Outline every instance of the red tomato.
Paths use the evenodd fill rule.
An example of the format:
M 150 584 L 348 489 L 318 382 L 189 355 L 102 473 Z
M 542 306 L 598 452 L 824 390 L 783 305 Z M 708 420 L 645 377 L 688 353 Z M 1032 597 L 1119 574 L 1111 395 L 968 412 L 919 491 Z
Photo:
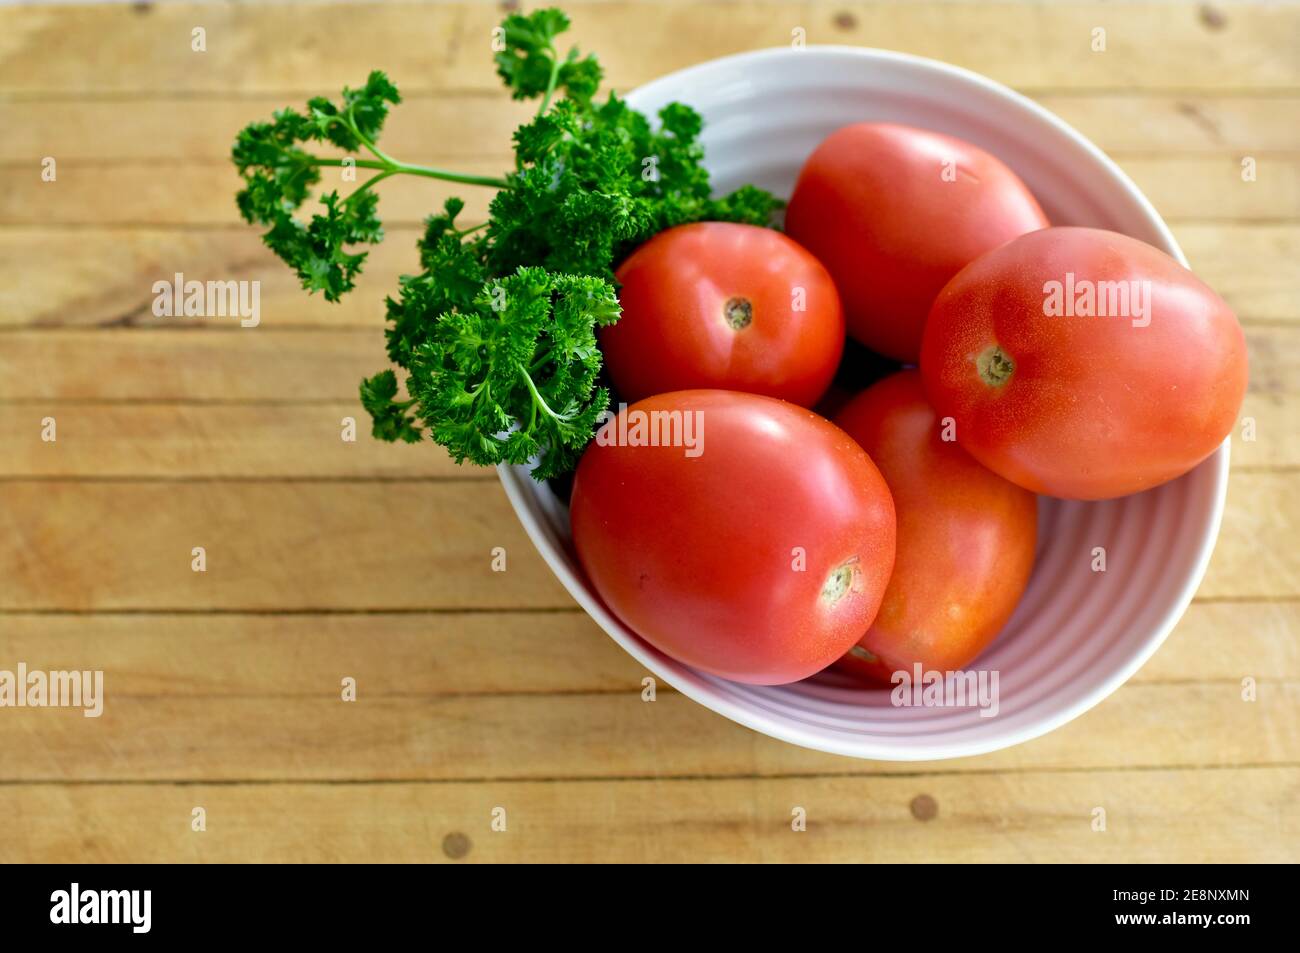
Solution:
M 1247 359 L 1244 335 L 1230 308 L 1208 287 L 1170 257 L 1143 242 L 1109 231 L 1061 226 L 1025 235 L 976 260 L 953 279 L 936 299 L 926 330 L 921 366 L 928 395 L 939 415 L 954 417 L 959 444 L 986 466 L 1028 490 L 1065 498 L 1105 499 L 1145 490 L 1182 475 L 1211 454 L 1231 431 L 1247 388 Z
M 627 408 L 600 430 L 580 461 L 572 490 L 571 523 L 576 552 L 596 591 L 615 615 L 650 643 L 681 662 L 733 680 L 758 684 L 783 684 L 810 676 L 842 656 L 872 623 L 894 562 L 895 512 L 886 484 L 870 458 L 848 435 L 818 415 L 788 403 L 740 392 L 696 390 L 657 395 Z M 703 438 L 694 457 L 682 445 L 635 445 L 633 427 L 651 425 L 639 435 L 664 433 L 652 423 L 676 414 L 679 437 L 693 420 Z
M 837 283 L 846 313 L 849 334 L 875 351 L 912 364 L 918 359 L 924 322 L 934 298 L 947 281 L 973 259 L 1015 237 L 1049 224 L 1038 204 L 1021 180 L 996 157 L 969 143 L 926 130 L 886 123 L 861 123 L 837 130 L 814 151 L 801 170 L 786 216 L 786 232 L 820 259 Z
M 721 388 L 764 394 L 809 407 L 826 391 L 842 355 L 845 331 L 839 296 L 828 272 L 810 253 L 779 232 L 750 225 L 710 222 L 681 226 L 661 232 L 635 251 L 617 270 L 623 314 L 618 323 L 600 329 L 600 340 L 606 366 L 620 396 L 632 402 L 655 394 L 690 388 Z
M 891 491 L 897 514 L 897 554 L 894 569 L 874 623 L 839 666 L 887 683 L 895 670 L 911 673 L 916 662 L 926 671 L 960 670 L 979 655 L 1005 625 L 1027 585 L 1036 552 L 1037 497 L 987 470 L 945 435 L 943 425 L 926 400 L 919 371 L 904 370 L 875 384 L 848 403 L 834 421 L 855 439 L 877 464 Z

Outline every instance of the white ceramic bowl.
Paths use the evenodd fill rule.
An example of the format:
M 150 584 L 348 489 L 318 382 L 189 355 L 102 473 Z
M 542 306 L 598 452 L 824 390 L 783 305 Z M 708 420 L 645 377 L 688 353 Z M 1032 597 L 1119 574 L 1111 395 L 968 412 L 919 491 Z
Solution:
M 994 751 L 1042 735 L 1093 707 L 1129 678 L 1161 644 L 1187 607 L 1205 571 L 1220 524 L 1227 483 L 1228 447 L 1226 443 L 1187 476 L 1151 491 L 1112 501 L 1087 503 L 1040 499 L 1039 557 L 1029 588 L 1004 632 L 969 669 L 999 672 L 999 709 L 996 717 L 982 717 L 977 708 L 893 707 L 887 691 L 857 689 L 832 671 L 790 686 L 764 687 L 734 683 L 693 670 L 646 644 L 606 609 L 587 581 L 570 545 L 567 509 L 521 468 L 501 468 L 500 477 L 526 531 L 570 593 L 613 639 L 658 677 L 712 710 L 768 735 L 807 747 L 854 757 L 890 760 L 942 759 Z M 632 92 L 628 102 L 649 115 L 674 99 L 688 103 L 704 115 L 706 160 L 719 193 L 751 182 L 788 198 L 803 161 L 826 134 L 858 121 L 894 121 L 940 131 L 974 142 L 1007 162 L 1031 188 L 1053 223 L 1104 227 L 1137 237 L 1186 262 L 1167 227 L 1137 188 L 1103 153 L 1059 119 L 1022 96 L 977 74 L 934 61 L 886 51 L 841 47 L 763 50 L 716 60 L 664 77 Z M 1093 548 L 1106 548 L 1106 572 L 1092 572 Z

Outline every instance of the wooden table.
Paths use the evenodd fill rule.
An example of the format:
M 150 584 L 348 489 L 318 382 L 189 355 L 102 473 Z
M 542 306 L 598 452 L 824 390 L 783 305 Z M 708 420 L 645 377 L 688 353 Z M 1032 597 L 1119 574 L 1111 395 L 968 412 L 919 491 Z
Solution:
M 1300 7 L 1274 4 L 568 3 L 579 43 L 598 52 L 619 90 L 708 57 L 787 42 L 799 26 L 810 41 L 898 48 L 967 66 L 1024 91 L 1072 123 L 1118 160 L 1167 218 L 1198 272 L 1237 309 L 1251 341 L 1253 442 L 1235 440 L 1228 510 L 1212 567 L 1191 610 L 1157 656 L 1108 701 L 1049 737 L 986 757 L 921 765 L 862 763 L 799 749 L 750 732 L 660 686 L 656 702 L 641 701 L 641 671 L 578 610 L 528 543 L 491 471 L 456 470 L 438 449 L 341 440 L 341 419 L 357 415 L 356 382 L 382 365 L 382 297 L 413 264 L 418 222 L 447 192 L 430 181 L 386 182 L 381 203 L 390 233 L 356 292 L 337 307 L 308 298 L 235 213 L 228 144 L 243 123 L 386 68 L 406 95 L 383 142 L 409 160 L 498 172 L 523 108 L 504 99 L 490 66 L 490 31 L 502 8 L 487 4 L 9 7 L 0 16 L 0 669 L 104 669 L 108 699 L 101 719 L 50 709 L 0 709 L 0 861 L 942 860 L 1077 861 L 1300 860 L 1300 586 L 1297 411 L 1300 396 Z M 262 325 L 152 315 L 152 283 L 173 276 L 262 281 Z M 807 809 L 807 832 L 791 832 L 791 807 Z M 508 571 L 491 571 L 492 548 L 506 548 Z M 191 51 L 193 28 L 205 28 L 207 52 Z M 56 158 L 57 181 L 41 181 L 45 156 Z M 57 441 L 41 440 L 44 417 L 56 418 Z M 340 700 L 343 679 L 356 679 L 357 701 Z M 1242 158 L 1255 158 L 1257 181 L 1242 181 Z M 1092 831 L 1093 808 L 1106 808 L 1107 831 Z M 206 549 L 206 573 L 190 569 L 197 546 Z M 1245 677 L 1257 680 L 1257 701 L 1242 701 Z M 1106 29 L 1106 52 L 1090 50 L 1097 27 Z M 206 810 L 206 831 L 192 830 L 193 808 Z M 492 830 L 494 809 L 505 808 L 506 831 Z

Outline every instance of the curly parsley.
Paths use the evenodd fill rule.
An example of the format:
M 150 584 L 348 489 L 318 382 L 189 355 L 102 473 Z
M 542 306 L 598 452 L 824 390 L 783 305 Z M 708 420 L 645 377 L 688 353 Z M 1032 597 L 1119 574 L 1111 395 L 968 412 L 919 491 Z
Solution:
M 563 11 L 546 9 L 507 17 L 500 28 L 504 49 L 495 54 L 496 69 L 515 99 L 539 101 L 537 114 L 514 133 L 515 167 L 497 179 L 399 162 L 379 149 L 378 141 L 390 106 L 400 103 L 398 90 L 381 71 L 372 72 L 361 89 L 344 89 L 340 103 L 314 97 L 302 113 L 288 108 L 239 132 L 231 156 L 245 182 L 236 202 L 246 221 L 267 227 L 263 241 L 297 273 L 305 289 L 335 301 L 353 288 L 370 246 L 384 239 L 375 185 L 401 173 L 496 188 L 487 223 L 467 229 L 456 224 L 463 202 L 449 199 L 442 213 L 429 217 L 418 245 L 422 272 L 402 277 L 396 297 L 387 299 L 387 349 L 390 360 L 406 371 L 405 397 L 391 368 L 362 382 L 360 394 L 378 439 L 418 442 L 426 431 L 458 460 L 487 465 L 538 460 L 533 476 L 542 480 L 573 468 L 610 396 L 596 381 L 602 363 L 594 329 L 619 318 L 612 269 L 633 248 L 665 228 L 706 219 L 767 225 L 781 202 L 751 185 L 714 200 L 700 145 L 701 119 L 690 107 L 674 102 L 659 112 L 657 126 L 613 94 L 595 99 L 604 74 L 596 59 L 573 48 L 561 55 L 554 41 L 570 24 Z M 321 169 L 347 165 L 375 172 L 344 199 L 335 190 L 319 195 L 321 208 L 305 222 L 296 216 L 321 181 Z M 325 158 L 304 149 L 311 142 L 367 157 Z

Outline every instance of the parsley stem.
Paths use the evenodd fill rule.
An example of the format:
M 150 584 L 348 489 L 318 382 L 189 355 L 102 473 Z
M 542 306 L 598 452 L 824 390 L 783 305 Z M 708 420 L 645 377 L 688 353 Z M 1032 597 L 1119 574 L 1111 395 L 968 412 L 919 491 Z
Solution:
M 400 162 L 384 152 L 367 136 L 360 131 L 356 124 L 350 106 L 347 115 L 339 118 L 362 145 L 375 156 L 379 164 L 371 165 L 370 160 L 356 160 L 356 166 L 381 168 L 395 172 L 425 176 L 463 184 L 473 184 L 506 188 L 510 184 L 503 179 L 490 177 L 469 175 Z
M 560 66 L 560 60 L 555 50 L 553 45 L 549 46 L 552 62 L 547 88 L 537 113 L 538 117 L 546 112 L 557 85 Z
M 553 352 L 553 347 L 549 347 L 535 357 L 529 369 L 530 374 L 538 370 L 551 360 Z
M 525 382 L 534 402 L 533 407 L 534 413 L 539 406 L 545 414 L 557 421 L 564 421 L 568 419 L 567 415 L 558 414 L 550 408 L 538 390 L 528 370 L 520 363 L 517 367 Z
M 358 159 L 348 163 L 358 168 L 375 169 L 392 174 L 398 173 L 416 175 L 457 183 L 500 188 L 510 188 L 510 183 L 503 178 L 459 173 L 446 170 L 394 161 L 386 163 L 376 160 Z M 348 160 L 336 159 L 313 158 L 318 166 L 343 167 Z
M 355 103 L 349 107 L 346 115 L 343 119 L 344 124 L 365 147 L 381 161 L 391 165 L 396 164 L 394 160 L 381 151 L 371 139 L 360 131 L 356 124 L 354 114 Z
M 396 170 L 385 170 L 372 177 L 351 193 L 344 201 L 344 205 L 348 205 L 376 184 L 386 178 L 396 174 Z

